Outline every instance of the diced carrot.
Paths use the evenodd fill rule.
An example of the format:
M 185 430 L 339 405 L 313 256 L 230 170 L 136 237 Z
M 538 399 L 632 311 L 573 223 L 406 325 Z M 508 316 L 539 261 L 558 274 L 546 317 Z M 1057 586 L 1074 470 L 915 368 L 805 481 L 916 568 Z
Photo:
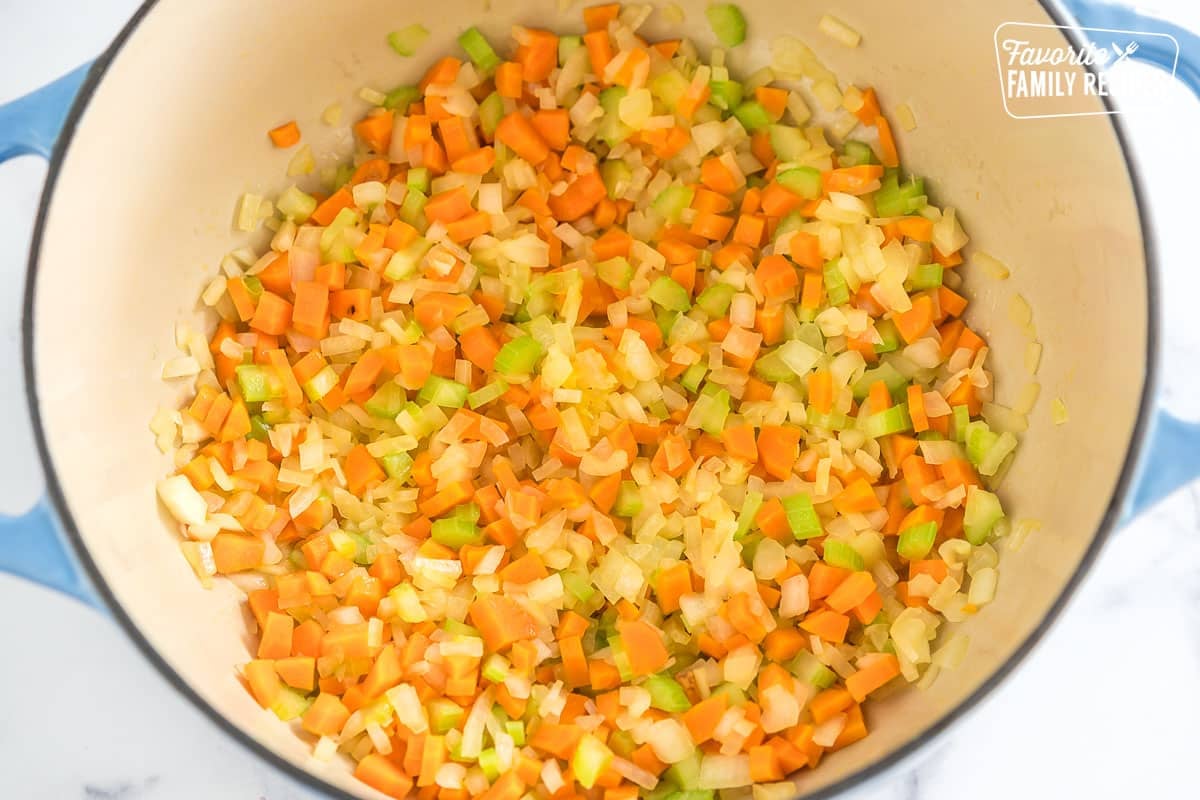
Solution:
M 293 146 L 299 142 L 301 137 L 300 131 L 297 123 L 293 120 L 268 131 L 269 136 L 276 148 L 288 148 Z
M 658 631 L 648 623 L 638 620 L 620 620 L 617 624 L 617 629 L 632 672 L 636 675 L 648 675 L 660 671 L 666 664 L 670 657 Z
M 510 148 L 525 160 L 536 166 L 542 163 L 549 156 L 549 147 L 529 120 L 517 110 L 502 118 L 496 129 L 496 140 Z
M 681 719 L 695 743 L 699 745 L 711 739 L 727 708 L 728 702 L 727 694 L 717 694 L 696 704 L 690 709 L 683 713 Z
M 562 194 L 551 196 L 548 201 L 551 210 L 555 218 L 563 222 L 572 222 L 586 215 L 603 199 L 607 196 L 607 190 L 598 170 L 587 174 L 577 176 Z
M 413 787 L 413 781 L 395 764 L 382 755 L 372 752 L 359 761 L 354 771 L 354 775 L 357 779 L 388 796 L 400 800 L 406 797 Z
M 384 112 L 367 116 L 354 125 L 354 132 L 370 149 L 377 153 L 386 154 L 389 150 L 393 126 L 393 114 L 389 110 Z
M 881 653 L 874 656 L 867 666 L 862 666 L 852 675 L 845 679 L 846 689 L 855 701 L 859 703 L 863 702 L 867 696 L 884 685 L 893 678 L 900 674 L 900 669 L 897 657 L 889 653 Z

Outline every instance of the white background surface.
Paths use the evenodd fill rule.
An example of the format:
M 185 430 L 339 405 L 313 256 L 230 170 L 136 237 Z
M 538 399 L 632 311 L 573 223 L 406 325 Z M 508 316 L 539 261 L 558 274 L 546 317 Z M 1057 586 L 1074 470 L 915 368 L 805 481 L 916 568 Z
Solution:
M 857 795 L 865 800 L 997 800 L 1013 798 L 1195 798 L 1195 761 L 1200 744 L 1200 491 L 1194 486 L 1173 496 L 1117 535 L 1052 633 L 1019 671 L 914 770 Z M 312 800 L 317 796 L 274 771 L 229 739 L 165 683 L 111 621 L 77 603 L 19 580 L 0 575 L 0 797 L 24 800 L 214 800 Z M 1194 323 L 1200 283 L 1196 253 L 1196 188 L 1200 183 L 1195 143 L 1200 124 L 1200 103 L 1165 78 L 1158 78 L 1167 101 L 1153 113 L 1127 118 L 1127 129 L 1150 197 L 1164 275 L 1165 342 L 1162 375 L 1164 401 L 1181 416 L 1200 418 L 1200 333 Z M 42 489 L 20 389 L 17 317 L 27 243 L 46 166 L 36 159 L 22 158 L 0 167 L 0 349 L 0 513 L 21 512 Z M 42 0 L 37 4 L 0 0 L 0 104 L 34 89 L 101 52 L 137 6 L 132 0 Z M 1138 4 L 1193 30 L 1200 30 L 1200 7 L 1191 2 L 1159 0 Z

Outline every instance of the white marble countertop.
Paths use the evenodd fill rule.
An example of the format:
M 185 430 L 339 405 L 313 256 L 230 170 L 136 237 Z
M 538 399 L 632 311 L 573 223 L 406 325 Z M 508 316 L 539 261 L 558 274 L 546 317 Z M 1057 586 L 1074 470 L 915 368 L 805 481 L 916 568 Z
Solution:
M 1196 796 L 1195 761 L 1200 734 L 1200 484 L 1175 494 L 1113 537 L 1102 557 L 1052 632 L 1017 672 L 912 771 L 857 796 L 863 800 L 1007 800 L 1012 797 L 1165 798 Z M 233 742 L 171 688 L 110 620 L 74 601 L 11 577 L 0 576 L 0 754 L 0 797 L 16 800 L 260 800 L 315 800 L 317 793 L 296 784 Z M 1150 195 L 1164 273 L 1165 345 L 1162 376 L 1165 402 L 1182 417 L 1200 418 L 1200 330 L 1192 324 L 1200 281 L 1194 257 L 1195 191 L 1200 177 L 1190 145 L 1200 125 L 1200 104 L 1176 86 L 1163 86 L 1168 101 L 1160 112 L 1126 120 Z M 0 3 L 0 50 L 10 68 L 0 72 L 0 103 L 31 90 L 100 52 L 138 4 L 130 0 L 45 0 L 37 5 Z M 15 318 L 20 294 L 9 290 L 0 301 L 0 434 L 0 512 L 19 512 L 42 492 L 30 436 L 24 427 Z M 0 285 L 17 287 L 45 166 L 32 158 L 0 165 L 0 238 L 10 243 L 0 268 Z M 1200 31 L 1200 8 L 1185 0 L 1138 3 L 1191 29 Z

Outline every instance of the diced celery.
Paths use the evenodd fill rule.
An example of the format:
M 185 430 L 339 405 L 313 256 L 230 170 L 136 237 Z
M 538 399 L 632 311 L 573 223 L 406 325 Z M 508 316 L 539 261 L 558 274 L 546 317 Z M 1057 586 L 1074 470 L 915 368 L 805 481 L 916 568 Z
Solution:
M 680 377 L 680 382 L 683 387 L 694 393 L 698 390 L 700 384 L 707 372 L 707 367 L 701 363 L 697 363 L 689 366 Z
M 431 176 L 428 168 L 422 167 L 414 167 L 407 172 L 406 179 L 406 184 L 409 189 L 419 191 L 428 195 L 431 185 Z
M 564 35 L 559 37 L 558 48 L 558 56 L 559 66 L 563 65 L 574 51 L 583 46 L 583 40 L 581 36 L 577 35 Z
M 532 373 L 538 362 L 545 354 L 545 348 L 533 337 L 529 335 L 523 335 L 508 341 L 497 353 L 494 363 L 494 371 L 507 378 L 528 376 Z
M 441 544 L 454 549 L 458 549 L 464 545 L 481 543 L 483 538 L 482 532 L 470 518 L 456 516 L 452 516 L 436 520 L 432 524 L 430 534 L 431 538 Z
M 314 197 L 301 191 L 293 184 L 283 191 L 276 200 L 276 209 L 287 218 L 297 223 L 303 222 L 309 218 L 317 207 L 317 202 Z
M 590 579 L 586 576 L 577 572 L 564 571 L 559 573 L 565 589 L 579 602 L 586 602 L 594 596 L 596 590 Z
M 354 169 L 350 163 L 342 163 L 337 166 L 334 175 L 332 186 L 334 190 L 340 188 L 348 182 L 353 175 Z
M 742 103 L 734 109 L 733 114 L 747 131 L 752 133 L 767 129 L 773 122 L 771 115 L 759 102 L 751 100 Z
M 697 789 L 700 771 L 700 753 L 696 751 L 683 760 L 672 765 L 666 770 L 666 777 L 677 787 L 684 790 Z M 730 699 L 730 706 L 740 705 Z
M 782 502 L 789 526 L 795 538 L 801 540 L 817 537 L 823 534 L 822 526 L 811 499 L 810 495 L 802 493 L 783 498 Z
M 668 69 L 650 80 L 648 87 L 654 97 L 669 107 L 675 107 L 687 91 L 690 83 L 686 77 L 676 69 Z
M 620 120 L 619 113 L 620 102 L 627 94 L 627 89 L 621 86 L 612 86 L 601 91 L 599 97 L 601 108 L 605 112 L 595 136 L 601 141 L 611 147 L 623 141 L 632 133 L 632 129 Z
M 343 234 L 346 229 L 354 227 L 358 224 L 359 216 L 357 212 L 349 208 L 342 208 L 328 226 L 321 233 L 319 244 L 323 259 L 327 261 L 352 262 L 357 260 L 353 250 L 344 240 Z
M 715 389 L 711 392 L 705 391 L 696 402 L 692 412 L 697 408 L 701 409 L 699 425 L 702 430 L 714 436 L 719 436 L 724 429 L 726 420 L 730 412 L 731 396 L 725 388 Z M 705 390 L 709 389 L 711 385 L 706 385 Z
M 810 684 L 819 689 L 829 688 L 837 681 L 837 674 L 823 664 L 809 650 L 802 650 L 793 661 L 790 666 L 790 671 L 801 680 Z
M 810 406 L 807 410 L 807 423 L 811 426 L 838 431 L 849 429 L 852 425 L 852 421 L 848 415 L 840 413 L 821 414 Z
M 472 26 L 462 33 L 458 38 L 458 43 L 481 73 L 487 74 L 494 70 L 501 62 L 501 60 L 485 37 L 476 27 Z
M 880 354 L 894 351 L 900 348 L 901 342 L 898 330 L 894 322 L 889 319 L 880 319 L 875 322 L 875 328 L 883 342 L 874 345 L 875 352 Z
M 251 430 L 247 435 L 249 438 L 261 441 L 267 441 L 269 437 L 270 425 L 261 414 L 254 414 L 250 416 L 250 422 Z
M 751 529 L 755 523 L 755 519 L 764 501 L 764 495 L 758 491 L 747 491 L 742 503 L 742 507 L 739 513 L 735 535 L 735 539 L 742 539 Z
M 986 542 L 997 522 L 1005 516 L 998 495 L 973 487 L 968 491 L 963 520 L 963 529 L 965 537 L 971 544 L 977 546 Z
M 897 545 L 897 552 L 900 556 L 909 560 L 917 560 L 925 558 L 932 549 L 937 533 L 937 523 L 932 521 L 915 525 L 901 531 Z
M 407 400 L 407 395 L 405 389 L 392 381 L 388 381 L 378 388 L 374 394 L 364 403 L 364 409 L 373 416 L 383 418 L 394 419 L 400 412 Z
M 411 456 L 404 452 L 397 452 L 384 455 L 381 460 L 386 474 L 391 478 L 401 481 L 406 480 L 411 473 L 411 469 L 414 462 Z
M 862 421 L 862 430 L 868 437 L 876 439 L 888 435 L 911 430 L 912 423 L 905 404 L 899 404 L 887 409 L 871 414 Z
M 694 197 L 694 189 L 681 185 L 674 185 L 666 188 L 652 202 L 653 209 L 660 214 L 670 223 L 678 222 L 682 211 L 690 206 Z
M 742 43 L 746 37 L 747 24 L 744 14 L 737 5 L 726 3 L 708 5 L 706 12 L 706 17 L 717 39 L 723 47 L 728 48 L 734 47 Z
M 260 279 L 254 275 L 248 275 L 243 278 L 244 285 L 251 297 L 257 300 L 262 294 L 264 290 Z
M 423 212 L 428 199 L 425 193 L 414 188 L 408 191 L 400 206 L 399 213 L 401 220 L 423 232 L 427 226 Z
M 387 109 L 400 112 L 401 114 L 405 113 L 410 105 L 415 102 L 421 97 L 421 93 L 418 87 L 409 85 L 401 85 L 388 92 L 385 98 L 383 106 Z
M 871 386 L 878 381 L 883 381 L 894 398 L 907 389 L 908 382 L 906 378 L 887 361 L 883 361 L 876 367 L 865 371 L 863 375 L 852 387 L 852 391 L 856 400 L 863 400 L 868 396 Z
M 282 383 L 273 369 L 257 365 L 238 365 L 235 370 L 239 391 L 244 401 L 248 403 L 257 403 L 282 397 L 283 393 Z
M 300 692 L 288 686 L 281 686 L 278 694 L 270 706 L 270 710 L 282 721 L 290 721 L 303 715 L 311 705 L 313 700 Z
M 678 713 L 686 711 L 692 707 L 682 686 L 673 678 L 665 673 L 648 676 L 642 686 L 650 693 L 652 707 L 671 713 Z
M 806 199 L 813 200 L 821 196 L 823 188 L 821 173 L 813 167 L 801 166 L 785 170 L 776 176 L 776 181 L 782 186 Z
M 497 653 L 489 656 L 484 662 L 481 671 L 481 675 L 487 680 L 493 683 L 502 683 L 509 677 L 511 665 L 505 657 Z
M 991 431 L 986 423 L 982 421 L 971 421 L 964 428 L 964 440 L 968 459 L 974 466 L 978 467 L 988 453 L 995 445 L 999 439 L 999 435 Z
M 772 124 L 769 129 L 769 135 L 772 148 L 779 160 L 785 162 L 794 162 L 800 160 L 812 145 L 799 127 L 777 124 Z
M 791 211 L 782 218 L 776 228 L 776 237 L 780 236 L 785 233 L 789 233 L 798 229 L 805 224 L 804 218 L 800 215 L 798 211 Z
M 490 140 L 504 114 L 504 106 L 503 99 L 498 92 L 492 92 L 480 103 L 478 111 L 480 120 L 480 126 L 485 136 Z
M 740 687 L 735 684 L 729 683 L 723 683 L 712 690 L 711 695 L 722 695 L 727 698 L 729 706 L 739 706 L 745 703 L 747 699 L 745 691 Z
M 339 383 L 339 377 L 332 367 L 327 365 L 301 386 L 309 399 L 315 402 L 322 398 Z
M 917 266 L 911 279 L 911 285 L 914 290 L 922 290 L 933 289 L 941 286 L 943 279 L 943 269 L 942 265 L 935 263 L 931 263 Z
M 960 443 L 965 443 L 967 426 L 970 424 L 970 417 L 967 405 L 957 405 L 952 407 L 951 428 L 951 438 Z
M 709 102 L 718 108 L 725 111 L 732 111 L 740 105 L 744 94 L 742 84 L 729 80 L 715 80 L 710 82 L 710 97 Z
M 628 289 L 634 273 L 633 267 L 625 257 L 617 256 L 595 264 L 595 268 L 598 279 L 615 288 Z
M 655 321 L 661 332 L 664 339 L 667 339 L 678 318 L 682 316 L 681 312 L 665 308 L 659 307 L 655 311 Z
M 421 262 L 426 254 L 432 247 L 432 242 L 422 237 L 418 237 L 402 249 L 395 252 L 390 258 L 384 272 L 385 277 L 392 281 L 408 279 L 415 276 L 419 270 Z
M 860 553 L 850 544 L 842 540 L 827 538 L 823 545 L 825 562 L 833 566 L 860 572 L 865 568 L 865 563 Z
M 428 403 L 447 408 L 461 408 L 466 402 L 469 391 L 468 387 L 463 384 L 435 375 L 430 375 L 418 394 L 418 401 Z
M 476 638 L 480 638 L 480 633 L 478 629 L 461 621 L 453 619 L 446 619 L 442 626 L 443 630 L 450 634 L 457 636 L 462 636 Z M 478 509 L 476 506 L 474 519 L 478 520 Z M 460 506 L 459 509 L 465 508 L 465 506 Z M 458 509 L 455 514 L 458 515 Z
M 713 319 L 722 318 L 727 314 L 736 290 L 731 285 L 723 283 L 713 283 L 702 291 L 696 300 L 696 305 L 709 317 Z
M 925 192 L 923 179 L 913 178 L 901 185 L 896 173 L 887 173 L 881 181 L 881 188 L 874 193 L 874 199 L 877 216 L 882 217 L 904 216 L 915 212 L 925 205 Z
M 600 173 L 610 199 L 617 200 L 624 196 L 631 186 L 632 180 L 632 169 L 622 160 L 605 160 L 600 166 Z
M 588 732 L 580 740 L 571 759 L 571 768 L 577 781 L 586 789 L 593 788 L 600 776 L 610 765 L 614 756 L 612 752 L 602 741 Z
M 840 269 L 838 260 L 827 261 L 823 269 L 824 287 L 830 305 L 836 306 L 848 303 L 850 295 L 849 288 L 844 275 Z
M 869 145 L 863 142 L 857 140 L 847 139 L 843 145 L 843 155 L 839 160 L 839 165 L 843 167 L 850 167 L 871 164 L 874 159 L 874 155 Z
M 389 46 L 398 54 L 405 57 L 409 57 L 415 54 L 416 50 L 428 39 L 429 32 L 423 25 L 414 24 L 388 34 L 387 39 Z
M 635 482 L 630 480 L 624 480 L 620 485 L 613 509 L 614 514 L 624 517 L 633 517 L 640 513 L 644 506 L 641 490 Z
M 651 285 L 646 292 L 646 297 L 663 308 L 672 311 L 681 312 L 689 310 L 691 306 L 690 294 L 684 287 L 668 276 L 660 276 Z
M 463 708 L 451 700 L 444 698 L 434 698 L 428 702 L 427 708 L 430 727 L 434 734 L 440 735 L 458 727 L 465 718 L 465 712 Z
M 526 744 L 526 737 L 525 726 L 523 722 L 515 720 L 511 720 L 504 723 L 505 731 L 513 740 L 516 746 L 521 747 Z
M 757 359 L 754 365 L 754 372 L 767 381 L 776 383 L 783 382 L 789 382 L 795 380 L 796 376 L 790 367 L 786 364 L 777 348 L 764 354 Z
M 509 389 L 509 384 L 501 378 L 498 378 L 493 381 L 468 395 L 468 404 L 472 409 L 476 409 L 503 396 Z
M 499 758 L 494 748 L 488 748 L 481 751 L 478 758 L 478 765 L 489 782 L 494 782 L 500 776 L 501 770 Z

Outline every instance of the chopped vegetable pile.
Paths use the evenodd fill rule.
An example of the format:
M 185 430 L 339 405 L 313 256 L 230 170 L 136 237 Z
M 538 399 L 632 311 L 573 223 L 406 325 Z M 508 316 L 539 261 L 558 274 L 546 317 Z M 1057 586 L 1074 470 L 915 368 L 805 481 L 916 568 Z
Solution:
M 929 205 L 923 180 L 900 173 L 896 146 L 873 89 L 840 88 L 810 50 L 792 38 L 777 43 L 773 65 L 738 83 L 719 50 L 704 64 L 688 41 L 644 42 L 636 33 L 649 7 L 588 7 L 582 36 L 518 27 L 506 59 L 473 27 L 458 38 L 465 56 L 436 59 L 419 84 L 376 93 L 379 105 L 353 125 L 358 150 L 325 190 L 242 198 L 238 227 L 274 229 L 269 251 L 233 253 L 202 298 L 221 318 L 211 338 L 180 326 L 181 356 L 163 374 L 195 379 L 195 393 L 183 412 L 161 411 L 152 427 L 179 467 L 157 490 L 184 533 L 183 552 L 203 582 L 224 574 L 244 589 L 257 627 L 257 658 L 241 668 L 254 699 L 284 720 L 296 719 L 319 759 L 349 757 L 360 780 L 394 797 L 513 800 L 525 797 L 697 800 L 753 784 L 756 799 L 791 796 L 786 777 L 867 735 L 871 694 L 904 681 L 926 685 L 963 659 L 966 637 L 938 635 L 943 621 L 961 621 L 992 599 L 997 583 L 995 540 L 1009 528 L 995 490 L 1017 444 L 1011 412 L 987 414 L 994 393 L 984 340 L 965 324 L 957 271 L 967 239 L 952 209 Z M 801 95 L 774 82 L 804 77 L 833 119 L 841 144 L 831 147 Z M 707 14 L 719 42 L 732 48 L 747 35 L 742 11 L 723 3 Z M 387 37 L 396 53 L 413 58 L 429 33 L 415 25 Z M 276 147 L 293 147 L 302 134 L 293 122 L 270 131 Z M 844 22 L 821 24 L 848 46 L 859 38 Z

